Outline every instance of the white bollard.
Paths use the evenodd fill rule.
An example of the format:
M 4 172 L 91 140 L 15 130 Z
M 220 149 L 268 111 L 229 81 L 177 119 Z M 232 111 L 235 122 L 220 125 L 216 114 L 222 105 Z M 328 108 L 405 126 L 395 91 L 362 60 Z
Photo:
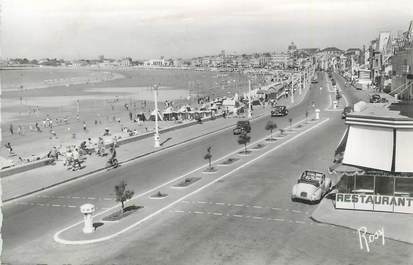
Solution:
M 334 100 L 333 103 L 333 109 L 337 109 L 337 104 L 338 104 L 337 100 Z
M 93 233 L 94 231 L 93 223 L 93 219 L 92 215 L 95 211 L 95 207 L 93 204 L 89 204 L 83 204 L 80 208 L 81 213 L 84 215 L 84 222 L 83 233 L 87 234 L 89 233 Z
M 320 119 L 320 109 L 315 109 L 315 119 L 318 120 Z
M 398 100 L 398 94 L 395 94 L 394 97 L 397 102 Z

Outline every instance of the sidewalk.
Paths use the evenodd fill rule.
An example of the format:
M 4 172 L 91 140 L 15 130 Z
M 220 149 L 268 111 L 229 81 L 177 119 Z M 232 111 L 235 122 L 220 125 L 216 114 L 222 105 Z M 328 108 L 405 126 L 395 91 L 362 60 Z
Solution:
M 316 209 L 312 214 L 312 219 L 318 222 L 344 227 L 355 230 L 359 229 L 361 227 L 366 227 L 369 233 L 373 233 L 379 229 L 384 228 L 384 234 L 386 238 L 388 238 L 413 244 L 413 215 L 409 214 L 402 214 L 378 212 L 362 211 L 335 209 L 333 199 L 324 198 Z

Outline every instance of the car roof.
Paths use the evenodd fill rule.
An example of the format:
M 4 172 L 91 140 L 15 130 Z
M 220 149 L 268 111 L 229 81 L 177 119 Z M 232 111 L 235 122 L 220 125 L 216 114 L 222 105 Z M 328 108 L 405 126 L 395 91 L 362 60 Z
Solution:
M 325 176 L 325 174 L 320 172 L 308 170 L 307 170 L 303 172 L 302 176 L 306 176 L 306 178 L 310 178 L 316 180 L 322 179 L 320 178 L 323 176 Z

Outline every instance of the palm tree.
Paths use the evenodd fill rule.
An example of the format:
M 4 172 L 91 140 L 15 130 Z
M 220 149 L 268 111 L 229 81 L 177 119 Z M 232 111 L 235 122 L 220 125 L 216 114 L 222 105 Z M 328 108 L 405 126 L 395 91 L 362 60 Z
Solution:
M 209 162 L 209 168 L 212 169 L 211 161 L 212 157 L 211 150 L 212 147 L 211 146 L 207 148 L 207 153 L 205 154 L 204 159 L 208 160 Z
M 272 134 L 273 130 L 277 128 L 277 124 L 271 120 L 268 120 L 268 121 L 265 127 L 265 130 L 269 130 L 270 132 L 270 140 L 274 139 L 272 138 Z
M 122 211 L 123 213 L 124 211 L 124 203 L 128 200 L 132 198 L 134 194 L 134 191 L 128 190 L 126 190 L 126 186 L 127 186 L 126 182 L 122 180 L 119 184 L 115 186 L 115 193 L 116 201 L 121 203 Z
M 245 149 L 244 153 L 247 153 L 247 145 L 250 141 L 251 137 L 246 133 L 244 132 L 239 135 L 238 142 L 240 145 L 244 145 Z

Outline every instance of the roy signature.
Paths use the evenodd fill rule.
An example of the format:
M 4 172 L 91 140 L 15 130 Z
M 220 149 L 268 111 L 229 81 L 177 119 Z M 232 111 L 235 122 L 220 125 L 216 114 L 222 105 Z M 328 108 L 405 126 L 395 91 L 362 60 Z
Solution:
M 360 249 L 363 250 L 365 246 L 365 248 L 368 253 L 370 250 L 370 244 L 381 238 L 382 244 L 383 245 L 385 245 L 384 228 L 381 228 L 376 231 L 373 233 L 369 233 L 366 227 L 360 227 L 358 230 L 358 236 L 360 245 Z

